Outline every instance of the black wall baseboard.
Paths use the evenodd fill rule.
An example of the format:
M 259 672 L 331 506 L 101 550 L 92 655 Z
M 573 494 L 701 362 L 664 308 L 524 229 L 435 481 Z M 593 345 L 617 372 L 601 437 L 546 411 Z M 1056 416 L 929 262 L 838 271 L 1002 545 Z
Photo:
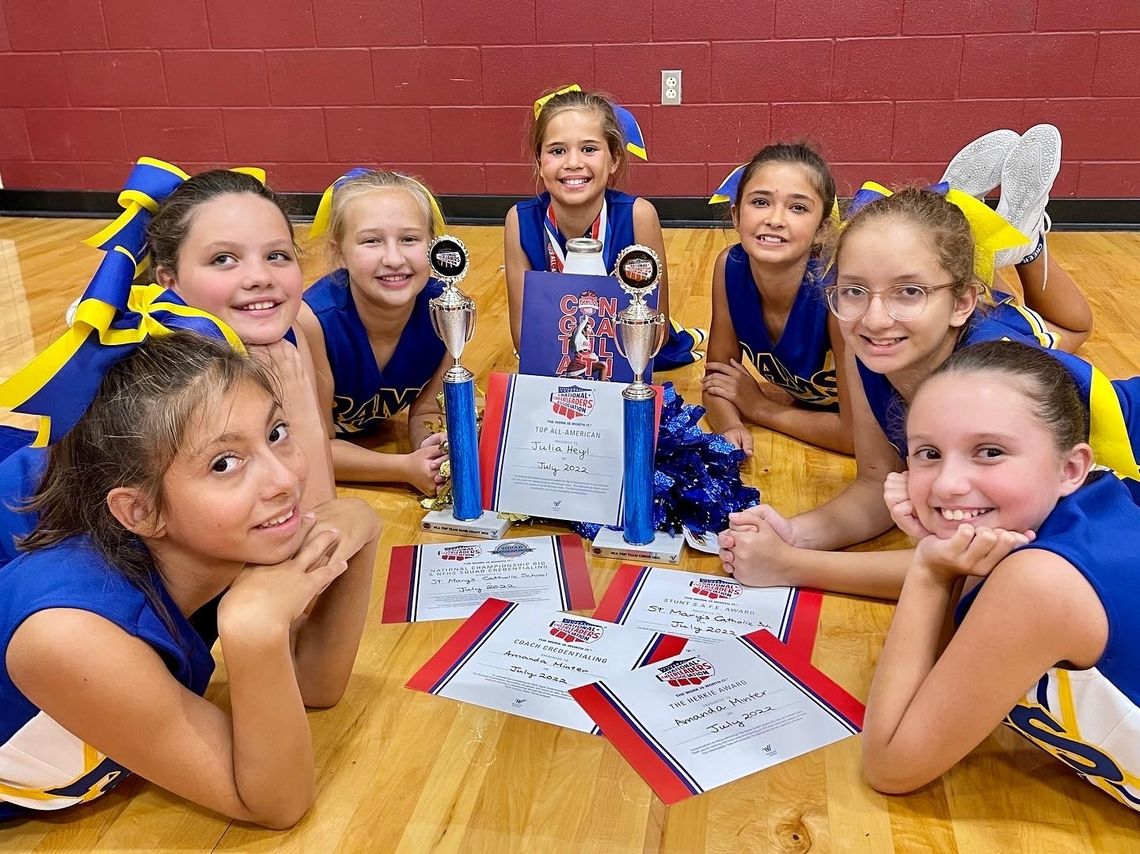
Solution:
M 39 190 L 0 189 L 0 215 L 9 216 L 97 218 L 113 217 L 118 214 L 117 193 L 99 191 Z M 1058 198 L 1050 201 L 1049 211 L 1054 230 L 1140 231 L 1140 198 Z M 442 208 L 449 222 L 458 225 L 501 225 L 509 208 L 524 197 L 495 195 L 439 196 Z M 727 209 L 722 205 L 709 205 L 705 197 L 648 197 L 657 210 L 663 226 L 704 228 L 726 226 Z M 283 194 L 292 212 L 299 219 L 312 218 L 321 196 L 315 193 Z

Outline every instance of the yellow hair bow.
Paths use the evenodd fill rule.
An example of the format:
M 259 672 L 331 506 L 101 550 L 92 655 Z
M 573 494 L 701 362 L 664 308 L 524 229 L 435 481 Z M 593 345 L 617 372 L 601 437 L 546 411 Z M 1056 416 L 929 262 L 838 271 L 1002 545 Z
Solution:
M 972 196 L 950 187 L 944 182 L 927 188 L 946 197 L 947 201 L 960 209 L 969 223 L 975 241 L 974 262 L 974 272 L 987 287 L 992 286 L 995 270 L 995 256 L 998 251 L 1023 245 L 1030 242 L 1029 238 L 981 201 Z M 853 197 L 848 209 L 848 217 L 872 201 L 894 195 L 891 190 L 875 182 L 866 182 Z
M 346 181 L 376 171 L 365 167 L 354 167 L 331 183 L 323 193 L 309 231 L 310 238 L 316 238 L 327 232 L 330 227 L 333 197 L 336 190 Z M 430 202 L 433 232 L 439 234 L 445 230 L 446 222 L 436 197 L 422 182 L 412 176 L 396 173 L 415 183 L 426 195 Z

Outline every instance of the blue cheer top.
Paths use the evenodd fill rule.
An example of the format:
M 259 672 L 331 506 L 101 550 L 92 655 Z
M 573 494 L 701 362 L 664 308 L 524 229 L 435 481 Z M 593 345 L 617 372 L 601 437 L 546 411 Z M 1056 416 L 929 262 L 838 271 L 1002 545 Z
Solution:
M 1103 654 L 1094 666 L 1081 671 L 1057 665 L 1046 672 L 1009 713 L 1005 723 L 1125 805 L 1140 811 L 1140 647 L 1134 642 L 1136 613 L 1140 613 L 1140 586 L 1136 582 L 1136 554 L 1130 540 L 1140 525 L 1140 508 L 1134 504 L 1127 488 L 1109 472 L 1093 472 L 1085 485 L 1062 499 L 1039 529 L 1035 540 L 1021 549 L 1050 551 L 1072 564 L 1091 585 L 1104 608 L 1108 621 L 1108 640 Z M 960 623 L 984 584 L 985 578 L 960 601 L 955 617 Z
M 338 434 L 362 433 L 372 429 L 411 404 L 437 371 L 446 351 L 431 322 L 429 300 L 443 293 L 443 283 L 431 278 L 416 298 L 413 309 L 387 364 L 382 371 L 377 365 L 368 334 L 355 306 L 346 269 L 339 269 L 317 281 L 304 294 L 304 299 L 313 311 L 321 326 L 334 383 L 334 422 Z
M 48 448 L 34 448 L 27 444 L 0 462 L 0 567 L 18 556 L 17 541 L 31 533 L 36 525 L 36 514 L 21 508 L 37 491 L 47 466 Z
M 551 237 L 546 226 L 546 215 L 551 198 L 548 192 L 516 204 L 519 227 L 520 243 L 533 271 L 550 272 L 552 267 L 547 243 L 549 239 L 557 239 L 564 252 L 566 237 L 559 231 Z M 602 258 L 606 270 L 612 274 L 619 251 L 636 243 L 633 211 L 637 197 L 607 188 L 604 195 L 606 218 L 604 229 L 599 235 L 603 243 Z M 654 370 L 666 370 L 697 362 L 703 354 L 696 349 L 708 338 L 704 329 L 683 327 L 669 318 L 669 336 L 653 362 Z
M 179 612 L 154 573 L 155 587 L 173 625 L 173 633 L 143 592 L 110 567 L 86 537 L 80 537 L 22 556 L 0 570 L 0 819 L 28 816 L 31 811 L 57 810 L 94 799 L 117 785 L 130 772 L 63 728 L 24 696 L 11 681 L 4 664 L 10 639 L 25 619 L 40 611 L 55 608 L 79 609 L 97 614 L 156 649 L 178 682 L 198 695 L 203 695 L 215 665 L 209 650 L 216 638 L 216 599 L 194 615 L 198 630 Z M 130 678 L 125 674 L 122 689 L 131 690 Z M 76 649 L 76 655 L 86 655 L 86 650 Z
M 729 311 L 735 331 L 745 354 L 764 378 L 785 390 L 798 401 L 809 406 L 838 410 L 838 393 L 835 364 L 828 332 L 828 310 L 823 291 L 826 284 L 824 271 L 818 259 L 810 259 L 779 340 L 773 343 L 764 322 L 762 299 L 752 274 L 747 254 L 739 243 L 730 248 L 726 256 L 724 279 Z

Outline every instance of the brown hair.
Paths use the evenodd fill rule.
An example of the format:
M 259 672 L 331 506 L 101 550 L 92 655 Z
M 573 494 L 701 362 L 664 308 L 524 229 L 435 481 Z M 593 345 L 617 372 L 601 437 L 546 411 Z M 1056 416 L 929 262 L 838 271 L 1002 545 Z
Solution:
M 401 189 L 409 193 L 422 211 L 430 240 L 436 237 L 436 222 L 432 212 L 434 199 L 426 185 L 413 177 L 386 170 L 371 170 L 344 180 L 333 190 L 329 222 L 329 240 L 338 247 L 345 236 L 348 208 L 354 200 L 375 190 Z
M 919 389 L 933 377 L 943 374 L 999 373 L 1008 379 L 1014 387 L 1030 404 L 1029 409 L 1053 437 L 1055 447 L 1060 454 L 1066 453 L 1079 443 L 1089 441 L 1089 412 L 1072 376 L 1059 359 L 1039 348 L 1012 340 L 996 340 L 971 345 L 957 350 L 937 368 L 919 385 Z
M 161 266 L 173 272 L 177 271 L 178 254 L 192 223 L 194 214 L 199 206 L 221 195 L 248 193 L 270 201 L 279 209 L 289 230 L 290 239 L 294 240 L 293 227 L 282 199 L 272 190 L 250 175 L 228 170 L 219 169 L 203 172 L 191 177 L 177 188 L 161 205 L 146 227 L 146 241 L 155 267 Z
M 949 275 L 956 285 L 952 290 L 955 296 L 961 296 L 971 289 L 976 290 L 985 297 L 989 297 L 989 291 L 976 275 L 974 268 L 974 238 L 970 225 L 962 211 L 940 194 L 930 190 L 916 187 L 909 187 L 866 204 L 846 220 L 836 245 L 835 260 L 839 263 L 843 247 L 852 234 L 857 232 L 867 223 L 882 219 L 892 219 L 910 223 L 924 234 L 932 252 L 936 255 L 941 266 Z
M 163 509 L 162 478 L 182 449 L 193 426 L 206 414 L 203 409 L 242 383 L 250 383 L 278 400 L 271 372 L 252 358 L 232 350 L 226 342 L 186 331 L 180 331 L 146 339 L 136 350 L 110 368 L 89 408 L 76 424 L 50 451 L 46 472 L 28 508 L 39 515 L 35 530 L 19 544 L 23 550 L 48 548 L 74 536 L 87 535 L 108 563 L 146 594 L 161 616 L 167 613 L 152 585 L 153 562 L 142 540 L 120 524 L 107 507 L 107 495 L 117 487 L 137 487 L 150 499 L 155 513 Z
M 821 223 L 830 215 L 836 199 L 836 183 L 828 165 L 822 156 L 806 140 L 796 142 L 777 142 L 766 146 L 756 153 L 743 169 L 733 202 L 736 207 L 741 206 L 743 190 L 757 170 L 769 163 L 788 163 L 800 165 L 806 168 L 812 188 L 816 191 L 823 203 L 823 211 Z
M 628 170 L 628 158 L 625 138 L 608 96 L 604 93 L 573 90 L 555 95 L 545 102 L 531 126 L 527 141 L 528 152 L 533 158 L 535 165 L 535 180 L 539 180 L 537 169 L 549 124 L 557 115 L 568 110 L 579 110 L 596 113 L 601 125 L 603 136 L 610 154 L 617 166 L 608 182 L 614 186 L 623 180 Z M 552 92 L 562 87 L 556 87 Z

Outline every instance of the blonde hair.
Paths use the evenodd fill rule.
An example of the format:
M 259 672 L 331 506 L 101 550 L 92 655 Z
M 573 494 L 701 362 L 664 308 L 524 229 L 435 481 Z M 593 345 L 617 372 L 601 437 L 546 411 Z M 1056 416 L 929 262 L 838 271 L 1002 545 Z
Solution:
M 437 223 L 435 211 L 438 207 L 430 190 L 417 179 L 396 172 L 384 170 L 372 170 L 343 181 L 333 191 L 329 221 L 329 236 L 331 243 L 338 247 L 344 238 L 347 225 L 347 212 L 353 201 L 371 192 L 382 190 L 402 189 L 410 194 L 422 212 L 430 241 L 437 236 Z
M 533 158 L 535 165 L 535 180 L 539 180 L 537 165 L 541 157 L 543 145 L 550 122 L 558 115 L 569 110 L 578 110 L 596 114 L 601 124 L 603 136 L 610 154 L 616 165 L 615 171 L 608 182 L 612 185 L 619 183 L 625 176 L 628 170 L 628 157 L 625 138 L 608 96 L 603 93 L 576 90 L 562 91 L 547 100 L 533 121 L 527 140 L 528 152 Z M 558 92 L 560 86 L 547 92 Z

